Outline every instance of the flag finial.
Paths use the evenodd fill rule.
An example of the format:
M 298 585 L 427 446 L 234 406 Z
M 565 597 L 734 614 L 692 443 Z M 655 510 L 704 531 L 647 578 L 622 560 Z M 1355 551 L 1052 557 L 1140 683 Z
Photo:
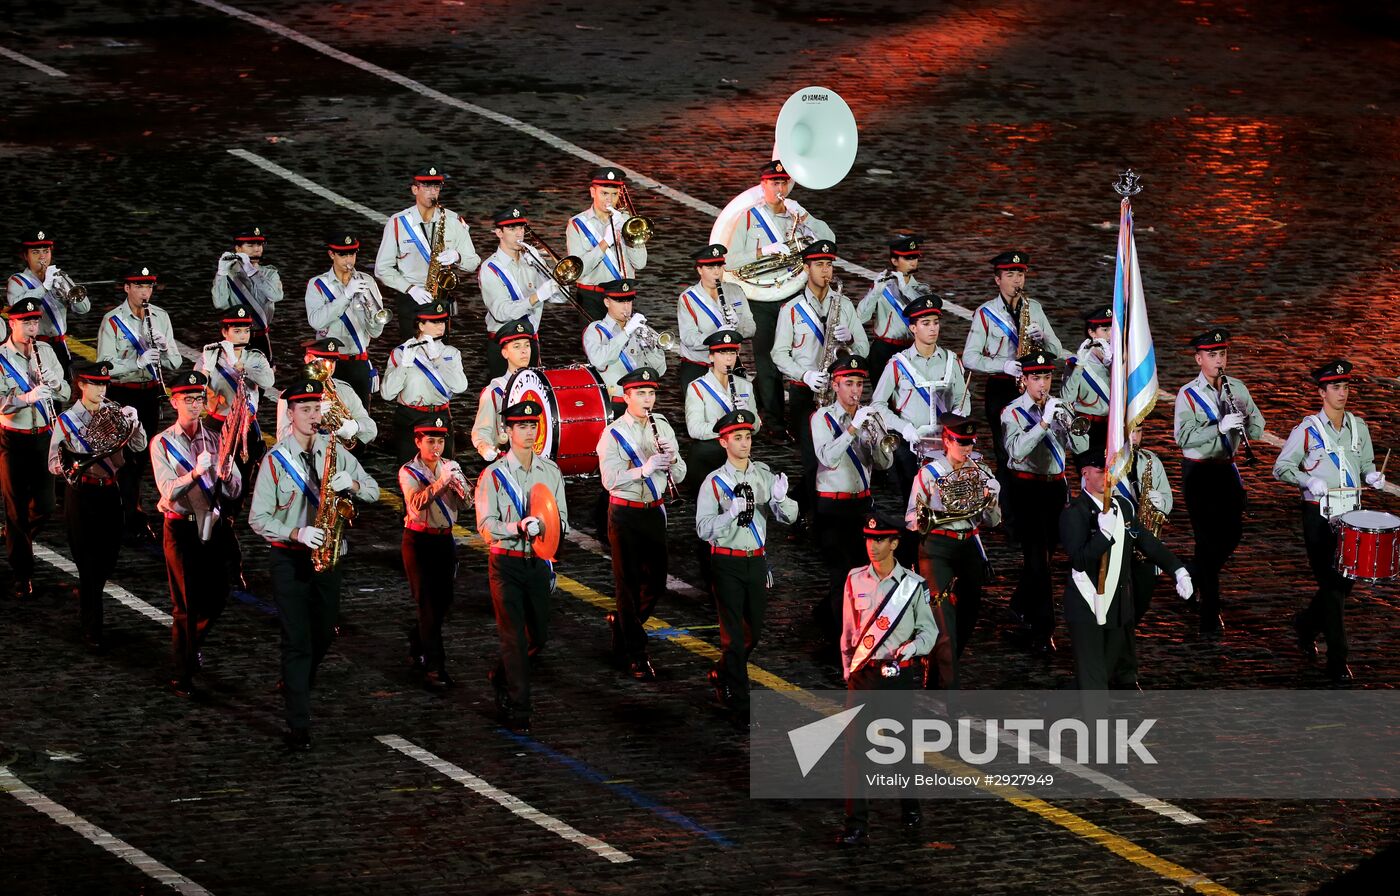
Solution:
M 1115 183 L 1113 187 L 1118 194 L 1126 198 L 1135 195 L 1141 191 L 1140 178 L 1131 168 L 1120 174 L 1119 178 Z

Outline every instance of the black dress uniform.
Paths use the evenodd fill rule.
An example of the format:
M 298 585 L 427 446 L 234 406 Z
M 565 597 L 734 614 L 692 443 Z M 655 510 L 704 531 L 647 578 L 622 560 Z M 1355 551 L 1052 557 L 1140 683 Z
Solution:
M 112 534 L 121 531 L 123 519 L 116 472 L 127 459 L 126 451 L 121 449 L 94 463 L 89 460 L 93 450 L 88 429 L 93 412 L 80 400 L 59 416 L 50 441 L 48 467 L 52 474 L 65 476 L 68 484 L 64 494 L 64 514 L 70 548 L 78 571 L 81 627 L 85 642 L 94 649 L 103 647 L 103 595 L 107 581 L 115 568 L 122 540 Z M 74 371 L 77 382 L 105 385 L 110 381 L 110 366 L 104 362 L 76 363 Z M 134 452 L 145 452 L 148 437 L 139 423 L 135 409 L 123 406 L 120 411 L 133 428 L 126 446 Z
M 12 590 L 17 598 L 31 595 L 34 565 L 32 541 L 54 508 L 54 480 L 48 469 L 47 458 L 56 405 L 62 407 L 71 392 L 51 345 L 37 341 L 34 334 L 43 311 L 37 300 L 25 297 L 9 307 L 10 339 L 0 346 L 0 490 L 5 501 L 6 549 L 14 580 Z
M 453 528 L 466 503 L 467 482 L 459 464 L 442 455 L 430 467 L 421 450 L 401 467 L 398 474 L 399 487 L 404 497 L 405 513 L 401 549 L 403 563 L 417 611 L 417 623 L 409 632 L 410 658 L 425 670 L 425 685 L 436 691 L 451 686 L 453 682 L 446 670 L 442 631 L 453 602 L 453 591 L 458 562 Z M 426 416 L 412 426 L 415 439 L 425 436 L 447 437 L 450 421 L 444 416 Z
M 242 476 L 233 462 L 220 482 L 217 468 L 220 442 L 218 433 L 205 427 L 197 412 L 191 412 L 189 431 L 179 420 L 150 440 L 149 448 L 156 485 L 160 495 L 158 508 L 164 515 L 164 551 L 172 603 L 172 688 L 178 696 L 187 697 L 192 694 L 192 679 L 199 667 L 199 652 L 225 606 L 230 588 L 227 541 L 231 536 L 228 520 L 219 515 L 219 494 L 236 497 L 242 492 Z M 179 375 L 170 385 L 172 403 L 204 397 L 209 380 L 200 372 Z

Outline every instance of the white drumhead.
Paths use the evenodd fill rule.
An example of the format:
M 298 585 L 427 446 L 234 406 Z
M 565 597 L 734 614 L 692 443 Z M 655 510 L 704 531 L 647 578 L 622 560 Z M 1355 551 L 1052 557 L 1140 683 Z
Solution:
M 554 459 L 556 448 L 556 433 L 558 425 L 558 415 L 555 395 L 549 382 L 539 368 L 524 368 L 513 373 L 506 385 L 507 394 L 505 404 L 510 405 L 527 399 L 539 402 L 543 412 L 543 420 L 536 437 L 535 453 Z
M 1340 518 L 1340 523 L 1348 528 L 1371 531 L 1386 531 L 1400 528 L 1400 518 L 1393 514 L 1381 511 L 1358 509 L 1343 514 Z

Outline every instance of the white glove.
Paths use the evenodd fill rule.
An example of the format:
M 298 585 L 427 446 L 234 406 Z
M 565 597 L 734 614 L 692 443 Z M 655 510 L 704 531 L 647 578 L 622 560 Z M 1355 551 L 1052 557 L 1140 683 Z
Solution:
M 838 323 L 833 330 L 833 335 L 838 342 L 845 344 L 852 342 L 852 335 L 850 330 L 844 324 Z
M 900 661 L 907 661 L 912 659 L 916 656 L 917 646 L 917 642 L 912 640 L 903 644 L 897 649 L 896 656 Z
M 662 438 L 657 441 L 659 451 L 673 457 L 678 456 L 678 452 L 677 447 L 674 443 L 667 439 Z
M 1379 490 L 1384 488 L 1386 481 L 1384 475 L 1378 471 L 1374 471 L 1365 475 L 1365 482 L 1373 488 Z
M 630 219 L 631 215 L 619 208 L 612 206 L 609 210 L 611 218 L 616 227 L 620 228 Z
M 668 472 L 672 464 L 669 456 L 665 454 L 653 454 L 644 461 L 641 470 L 644 476 L 650 476 L 657 472 Z
M 1177 570 L 1176 577 L 1176 590 L 1179 596 L 1183 599 L 1189 599 L 1194 592 L 1194 586 L 1188 571 L 1184 568 Z
M 346 296 L 351 299 L 355 299 L 362 295 L 368 296 L 370 292 L 369 280 L 357 276 L 353 277 Z
M 1112 537 L 1113 523 L 1115 514 L 1108 512 L 1102 512 L 1097 515 L 1098 526 L 1101 532 L 1107 537 Z
M 297 533 L 296 540 L 301 543 L 312 549 L 319 549 L 325 541 L 326 534 L 326 530 L 318 527 L 309 526 L 299 528 Z
M 257 273 L 258 268 L 248 258 L 241 258 L 240 262 L 242 271 L 246 277 L 251 278 Z
M 852 419 L 851 426 L 859 430 L 865 422 L 875 413 L 873 407 L 869 406 L 862 406 L 857 410 Z
M 42 284 L 46 289 L 51 288 L 54 280 L 59 270 L 57 266 L 50 264 L 46 269 Z
M 320 403 L 320 411 L 323 417 L 331 412 L 331 402 L 328 400 L 322 400 Z
M 789 198 L 785 200 L 785 205 L 788 213 L 794 217 L 800 217 L 806 215 L 807 211 L 800 203 L 795 200 Z
M 359 424 L 352 418 L 347 418 L 336 431 L 335 435 L 342 440 L 347 440 L 355 437 L 360 430 Z
M 433 337 L 425 337 L 422 345 L 418 347 L 429 359 L 436 360 L 442 353 L 445 347 L 443 342 Z
M 1222 433 L 1226 433 L 1236 430 L 1243 430 L 1244 424 L 1244 418 L 1242 414 L 1232 412 L 1222 416 L 1218 423 L 1218 428 Z
M 1157 492 L 1153 491 L 1149 491 L 1147 497 L 1150 505 L 1159 511 L 1165 512 L 1165 498 Z
M 1103 362 L 1106 366 L 1111 363 L 1113 355 L 1111 342 L 1105 341 L 1096 341 L 1100 350 Z
M 920 443 L 920 437 L 916 428 L 911 424 L 906 421 L 902 421 L 900 426 L 899 431 L 912 450 L 917 448 Z
M 988 494 L 993 498 L 998 497 L 1002 488 L 1000 481 L 994 478 L 990 478 L 986 481 L 985 488 Z
M 535 516 L 531 516 L 519 521 L 519 529 L 526 535 L 530 537 L 535 537 L 540 535 L 543 530 L 542 521 Z
M 731 517 L 736 517 L 745 511 L 748 506 L 748 500 L 742 496 L 736 496 L 731 501 L 726 514 Z
M 227 276 L 231 274 L 234 266 L 238 260 L 237 256 L 233 253 L 227 253 L 220 257 L 218 264 L 218 274 L 221 276 Z
M 759 248 L 759 254 L 767 256 L 783 254 L 786 250 L 786 244 L 779 242 L 773 242 Z
M 409 296 L 419 305 L 427 304 L 433 301 L 432 295 L 426 288 L 416 285 L 411 285 L 408 291 Z
M 120 406 L 120 412 L 123 417 L 130 421 L 137 421 L 139 417 L 137 410 L 133 407 L 129 406 Z
M 156 348 L 149 348 L 141 354 L 140 359 L 143 366 L 152 366 L 160 363 L 162 353 L 160 349 Z
M 347 470 L 342 470 L 337 471 L 330 481 L 329 485 L 332 491 L 338 493 L 343 492 L 352 491 L 354 487 L 354 476 Z
M 827 378 L 827 373 L 823 371 L 807 371 L 802 374 L 802 380 L 814 393 L 822 391 L 825 386 Z
M 193 471 L 194 475 L 198 477 L 203 475 L 208 472 L 212 465 L 214 459 L 212 454 L 208 451 L 201 451 L 196 458 L 195 465 Z
M 614 241 L 614 233 L 612 227 L 606 227 L 601 229 L 603 230 L 599 239 L 599 247 L 604 248 L 612 245 Z
M 20 396 L 25 403 L 32 405 L 36 405 L 52 397 L 52 389 L 46 384 L 40 383 Z
M 633 313 L 624 326 L 624 331 L 626 335 L 630 336 L 638 329 L 646 324 L 646 318 L 639 313 Z
M 1328 488 L 1327 483 L 1321 477 L 1310 477 L 1305 484 L 1307 491 L 1316 498 L 1320 498 L 1327 494 Z
M 1015 360 L 1007 360 L 1003 365 L 1003 372 L 1008 375 L 1014 377 L 1019 377 L 1022 375 L 1021 366 L 1019 362 Z
M 1063 403 L 1062 399 L 1051 397 L 1046 402 L 1043 410 L 1042 417 L 1047 423 L 1053 419 L 1058 409 Z
M 1043 330 L 1037 324 L 1031 323 L 1027 328 L 1027 335 L 1030 341 L 1043 344 L 1045 340 Z
M 546 302 L 550 301 L 560 292 L 557 284 L 554 280 L 550 279 L 540 285 L 536 291 L 536 295 L 539 301 Z
M 436 256 L 437 261 L 443 265 L 456 265 L 461 259 L 460 253 L 454 249 L 445 249 Z
M 772 500 L 780 502 L 786 498 L 789 490 L 789 485 L 788 478 L 785 473 L 779 473 L 774 480 L 772 487 Z

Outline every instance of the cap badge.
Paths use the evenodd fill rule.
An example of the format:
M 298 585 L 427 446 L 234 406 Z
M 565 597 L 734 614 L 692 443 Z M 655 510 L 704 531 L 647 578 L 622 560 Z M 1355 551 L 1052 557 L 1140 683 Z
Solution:
M 781 173 L 785 171 L 783 164 L 780 162 L 778 162 L 775 167 L 775 172 Z
M 1021 260 L 1019 254 L 1013 254 L 1012 259 L 1013 263 L 1019 263 Z
M 191 373 L 188 377 L 187 382 L 192 385 L 197 384 L 198 380 L 196 373 Z
M 910 249 L 917 249 L 918 247 L 918 243 L 912 240 L 909 244 Z
M 516 217 L 521 216 L 521 212 L 518 208 L 512 210 L 512 215 Z
M 45 239 L 45 233 L 41 230 L 37 232 L 37 238 L 41 240 Z
M 253 229 L 253 236 L 261 236 L 261 232 L 260 228 L 255 226 Z
M 711 257 L 717 257 L 721 254 L 719 247 L 715 247 L 711 249 Z
M 444 422 L 440 416 L 434 420 L 434 424 L 436 427 L 440 427 L 444 426 Z
M 149 270 L 146 266 L 141 269 L 141 274 L 144 276 L 149 276 Z
M 350 245 L 353 241 L 352 235 L 346 235 L 343 241 L 344 245 Z
M 434 176 L 438 174 L 435 167 L 430 167 L 428 172 L 430 176 Z
M 606 175 L 607 179 L 615 179 L 615 175 L 613 171 L 609 170 Z
M 1213 335 L 1214 341 L 1218 342 L 1223 341 L 1223 335 L 1217 330 Z
M 310 392 L 314 391 L 314 387 L 311 382 L 307 382 L 304 387 L 304 391 Z

